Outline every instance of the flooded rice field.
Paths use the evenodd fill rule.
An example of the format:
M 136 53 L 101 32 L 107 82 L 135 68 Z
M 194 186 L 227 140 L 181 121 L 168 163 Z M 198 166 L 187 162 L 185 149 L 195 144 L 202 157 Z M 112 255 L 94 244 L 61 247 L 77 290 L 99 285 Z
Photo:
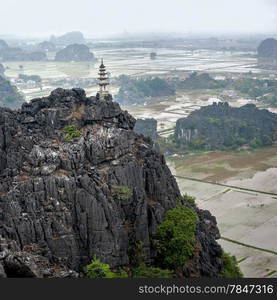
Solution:
M 170 158 L 167 159 L 169 167 L 175 175 L 181 192 L 196 196 L 196 201 L 200 208 L 210 210 L 212 214 L 216 216 L 222 239 L 219 240 L 225 251 L 235 255 L 240 262 L 240 267 L 246 277 L 276 277 L 277 263 L 277 240 L 276 236 L 277 216 L 277 147 L 271 147 L 248 153 L 216 152 L 191 155 L 187 158 L 174 159 Z
M 98 59 L 103 58 L 112 78 L 123 74 L 132 76 L 153 75 L 159 75 L 168 74 L 172 72 L 181 71 L 185 72 L 190 71 L 199 71 L 220 72 L 247 73 L 250 71 L 254 73 L 258 73 L 262 72 L 256 66 L 256 59 L 254 58 L 245 56 L 245 53 L 202 50 L 189 51 L 185 50 L 138 48 L 120 48 L 116 49 L 90 49 Z M 21 92 L 26 96 L 27 100 L 36 97 L 48 95 L 51 90 L 56 87 L 52 86 L 53 80 L 79 78 L 77 79 L 97 78 L 98 68 L 99 62 L 58 62 L 52 61 L 56 53 L 48 53 L 49 61 L 41 62 L 3 62 L 6 69 L 6 75 L 10 78 L 17 78 L 19 74 L 32 75 L 39 75 L 42 79 L 42 88 L 20 88 Z M 149 54 L 154 50 L 157 54 L 157 59 L 151 60 Z

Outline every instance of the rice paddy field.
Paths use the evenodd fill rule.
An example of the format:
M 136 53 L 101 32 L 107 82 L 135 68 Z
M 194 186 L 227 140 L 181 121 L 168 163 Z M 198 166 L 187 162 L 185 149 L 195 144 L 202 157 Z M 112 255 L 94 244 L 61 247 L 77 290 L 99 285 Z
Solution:
M 111 49 L 91 49 L 97 59 L 103 58 L 112 78 L 124 74 L 132 76 L 153 75 L 162 75 L 169 74 L 173 72 L 203 71 L 219 73 L 231 72 L 234 73 L 246 73 L 250 71 L 259 75 L 260 71 L 256 66 L 256 59 L 239 52 L 234 53 L 229 52 L 201 50 L 193 51 L 169 49 L 155 49 L 158 55 L 156 60 L 151 60 L 149 54 L 154 49 L 144 48 L 115 48 Z M 55 53 L 48 53 L 48 57 L 49 61 L 41 62 L 3 62 L 6 69 L 5 75 L 12 79 L 15 78 L 21 73 L 28 75 L 39 75 L 42 79 L 42 90 L 40 87 L 20 88 L 21 92 L 26 96 L 27 101 L 35 97 L 46 96 L 54 88 L 53 81 L 61 79 L 72 79 L 76 78 L 80 79 L 93 78 L 97 79 L 98 68 L 99 62 L 90 63 L 88 62 L 54 62 Z M 87 87 L 87 93 L 90 95 L 94 94 L 96 86 Z M 116 91 L 116 87 L 111 86 L 112 91 Z
M 220 243 L 226 252 L 236 256 L 240 267 L 245 277 L 277 277 L 277 238 L 276 234 L 277 220 L 277 147 L 271 147 L 248 153 L 217 152 L 192 154 L 185 158 L 168 158 L 168 164 L 175 175 L 180 189 L 182 193 L 187 193 L 196 197 L 196 202 L 201 209 L 207 209 L 216 217 L 221 235 Z

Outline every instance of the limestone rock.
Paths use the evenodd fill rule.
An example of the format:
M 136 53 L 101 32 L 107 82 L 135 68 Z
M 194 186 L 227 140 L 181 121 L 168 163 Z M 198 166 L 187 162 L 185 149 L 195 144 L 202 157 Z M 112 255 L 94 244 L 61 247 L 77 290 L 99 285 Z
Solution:
M 80 44 L 71 44 L 73 45 L 69 45 L 65 48 L 57 52 L 56 55 L 55 60 L 58 61 L 77 61 L 75 62 L 82 61 L 96 61 L 96 57 L 95 59 L 93 52 L 92 54 L 89 49 L 86 45 Z
M 260 66 L 269 69 L 277 69 L 277 40 L 272 38 L 265 39 L 267 40 L 262 41 L 257 50 L 258 52 L 258 61 Z
M 101 261 L 116 267 L 127 265 L 129 261 L 129 248 L 138 240 L 143 242 L 146 262 L 151 262 L 156 255 L 151 246 L 151 237 L 156 231 L 157 225 L 162 222 L 165 211 L 174 207 L 180 194 L 177 184 L 165 162 L 164 157 L 153 149 L 152 141 L 134 132 L 135 119 L 111 100 L 103 101 L 93 97 L 87 97 L 82 89 L 65 90 L 56 88 L 49 97 L 34 99 L 29 103 L 24 103 L 21 110 L 15 111 L 0 107 L 0 276 L 49 277 L 77 277 L 95 254 Z M 215 220 L 209 215 L 199 211 L 200 221 L 197 236 L 202 249 L 198 258 L 190 264 L 188 275 L 198 268 L 198 275 L 212 276 L 219 273 L 222 266 L 220 261 L 221 249 L 215 241 L 217 237 Z M 82 133 L 67 141 L 64 130 L 68 125 Z M 122 187 L 132 192 L 125 197 L 115 194 L 114 189 Z M 205 220 L 209 220 L 209 226 L 205 225 Z

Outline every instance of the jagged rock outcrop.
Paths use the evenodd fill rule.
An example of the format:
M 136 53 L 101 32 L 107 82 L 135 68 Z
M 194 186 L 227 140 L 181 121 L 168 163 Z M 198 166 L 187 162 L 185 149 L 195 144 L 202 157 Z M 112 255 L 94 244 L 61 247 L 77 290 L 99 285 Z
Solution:
M 156 139 L 158 138 L 157 127 L 157 120 L 148 118 L 149 119 L 137 119 L 136 122 L 134 129 L 135 132 L 139 134 L 141 134 L 152 139 Z
M 17 278 L 21 277 L 38 278 L 56 277 L 61 278 L 78 278 L 79 274 L 76 272 L 67 268 L 65 265 L 60 265 L 50 264 L 48 259 L 42 249 L 35 244 L 26 245 L 21 248 L 15 240 L 6 239 L 0 236 L 0 278 Z
M 95 59 L 93 52 L 92 54 L 89 49 L 90 48 L 85 45 L 81 44 L 72 44 L 61 50 L 56 53 L 55 60 L 58 61 L 69 61 L 67 62 L 74 61 L 96 61 L 96 57 Z
M 177 120 L 175 132 L 175 140 L 181 145 L 193 148 L 200 149 L 210 150 L 232 148 L 237 148 L 243 146 L 247 146 L 256 147 L 270 145 L 277 140 L 277 115 L 264 109 L 260 110 L 253 104 L 248 104 L 238 108 L 231 107 L 226 101 L 222 103 L 213 103 L 213 105 L 205 106 L 198 110 L 192 112 L 188 117 Z
M 277 40 L 273 38 L 269 38 L 263 41 L 262 41 L 257 50 L 258 52 L 258 62 L 261 67 L 269 69 L 277 69 Z
M 4 107 L 15 108 L 20 108 L 24 100 L 23 96 L 20 95 L 16 87 L 12 85 L 11 85 L 10 81 L 0 75 L 0 106 Z
M 165 162 L 164 156 L 154 151 L 151 140 L 135 133 L 133 129 L 135 124 L 135 119 L 108 98 L 105 102 L 93 97 L 87 98 L 84 91 L 80 89 L 65 90 L 56 88 L 48 97 L 33 100 L 23 105 L 21 110 L 15 111 L 5 108 L 0 109 L 0 276 L 60 277 L 77 277 L 84 265 L 88 264 L 94 255 L 114 267 L 129 264 L 129 248 L 138 240 L 143 242 L 146 262 L 151 262 L 156 253 L 151 247 L 151 237 L 156 231 L 157 225 L 162 221 L 165 211 L 174 207 L 175 201 L 180 195 L 176 182 Z M 216 276 L 222 268 L 221 257 L 222 251 L 215 241 L 218 236 L 215 220 L 208 213 L 196 209 L 199 215 L 197 237 L 199 244 L 197 255 L 188 268 L 187 273 L 200 276 Z M 78 133 L 75 138 L 69 139 L 64 130 L 70 126 Z M 117 193 L 123 186 L 128 192 L 128 197 L 122 197 L 122 193 Z

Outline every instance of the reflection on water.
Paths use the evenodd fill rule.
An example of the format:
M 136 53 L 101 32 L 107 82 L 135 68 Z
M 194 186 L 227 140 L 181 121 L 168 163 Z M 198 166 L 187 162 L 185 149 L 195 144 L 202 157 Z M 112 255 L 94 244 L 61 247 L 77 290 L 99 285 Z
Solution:
M 71 62 L 67 63 L 56 63 L 56 67 L 58 71 L 64 74 L 68 77 L 75 78 L 80 78 L 89 77 L 92 69 L 92 73 L 94 73 L 96 69 L 95 64 L 97 63 L 87 62 Z
M 176 70 L 185 71 L 199 71 L 220 72 L 224 71 L 229 72 L 242 72 L 246 73 L 250 71 L 255 72 L 261 72 L 256 68 L 256 59 L 243 56 L 238 53 L 234 54 L 215 51 L 202 50 L 194 51 L 193 55 L 190 51 L 175 49 L 155 49 L 158 55 L 156 60 L 151 60 L 149 56 L 151 49 L 147 48 L 128 48 L 124 49 L 105 49 L 97 50 L 91 49 L 97 58 L 103 58 L 108 66 L 112 76 L 117 76 L 123 74 L 132 75 L 155 74 L 162 74 Z M 99 63 L 71 62 L 57 62 L 50 60 L 46 62 L 4 62 L 5 67 L 10 67 L 6 72 L 6 76 L 17 77 L 20 72 L 29 75 L 38 75 L 45 79 L 49 78 L 66 77 L 97 77 L 97 68 L 94 67 Z M 19 65 L 23 66 L 22 70 L 19 69 Z M 54 59 L 52 54 L 51 59 Z

